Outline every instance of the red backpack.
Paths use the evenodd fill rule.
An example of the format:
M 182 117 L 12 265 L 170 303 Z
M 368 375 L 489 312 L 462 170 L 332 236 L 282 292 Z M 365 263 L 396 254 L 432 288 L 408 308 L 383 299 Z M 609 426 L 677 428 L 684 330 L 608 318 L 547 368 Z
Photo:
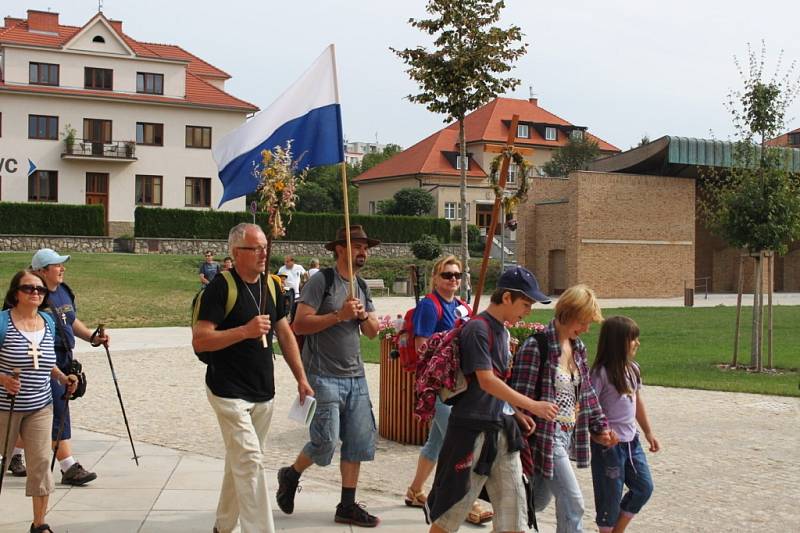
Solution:
M 401 365 L 404 370 L 411 372 L 415 372 L 417 367 L 418 354 L 415 346 L 415 338 L 413 322 L 414 314 L 416 307 L 408 309 L 403 318 L 403 325 L 398 333 L 397 346 Z M 444 311 L 438 298 L 434 293 L 429 293 L 424 297 L 431 300 L 434 304 L 437 314 L 437 321 L 441 320 Z M 468 304 L 456 298 L 457 306 L 465 306 L 468 312 L 468 316 L 472 317 L 472 310 Z M 455 327 L 457 328 L 461 321 L 457 318 Z

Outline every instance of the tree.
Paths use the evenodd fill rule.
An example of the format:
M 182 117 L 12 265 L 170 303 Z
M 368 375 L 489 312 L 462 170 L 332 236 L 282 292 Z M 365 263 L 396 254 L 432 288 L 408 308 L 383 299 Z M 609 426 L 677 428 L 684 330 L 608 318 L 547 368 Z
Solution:
M 371 153 L 365 154 L 361 161 L 359 173 L 364 172 L 384 161 L 387 160 L 396 154 L 402 151 L 402 148 L 396 144 L 387 144 L 381 152 Z
M 407 96 L 410 101 L 425 105 L 428 110 L 445 115 L 445 122 L 456 120 L 459 126 L 459 161 L 467 162 L 464 126 L 464 119 L 467 114 L 501 94 L 518 86 L 521 80 L 513 78 L 501 78 L 497 75 L 510 72 L 512 63 L 526 52 L 527 44 L 521 42 L 522 32 L 518 26 L 512 25 L 505 29 L 495 26 L 505 5 L 503 1 L 481 0 L 429 0 L 425 10 L 433 17 L 428 19 L 409 19 L 410 25 L 435 38 L 432 52 L 421 46 L 399 50 L 391 48 L 409 67 L 407 73 L 420 86 L 420 94 Z M 466 180 L 467 165 L 460 166 L 461 244 L 461 256 L 467 275 L 469 258 L 467 229 Z M 462 297 L 466 290 L 466 282 L 462 287 Z
M 389 215 L 424 216 L 430 215 L 435 205 L 435 198 L 427 191 L 423 189 L 410 187 L 398 190 L 393 196 L 391 200 L 380 201 L 378 205 L 381 213 Z
M 305 183 L 297 188 L 297 193 L 298 197 L 297 206 L 297 211 L 308 212 L 333 212 L 333 202 L 330 194 L 328 190 L 318 183 Z
M 332 203 L 332 207 L 329 211 L 338 212 L 343 212 L 343 198 L 341 174 L 341 164 L 332 165 L 317 167 L 309 170 L 305 180 L 306 184 L 318 184 L 327 194 Z M 356 187 L 349 185 L 348 190 L 349 207 L 351 212 L 356 212 L 358 204 L 358 191 Z M 348 178 L 354 177 L 361 171 L 358 166 L 347 164 L 347 174 Z
M 597 158 L 600 152 L 598 144 L 595 140 L 586 138 L 585 136 L 579 139 L 570 136 L 567 144 L 556 150 L 550 161 L 546 162 L 542 167 L 546 174 L 550 176 L 567 176 L 571 171 L 578 170 L 587 170 L 590 162 Z
M 747 250 L 756 260 L 751 356 L 751 365 L 759 371 L 762 367 L 761 348 L 763 285 L 763 259 L 766 254 L 785 253 L 790 242 L 800 239 L 800 178 L 789 167 L 786 150 L 769 146 L 767 142 L 781 133 L 785 126 L 785 114 L 800 89 L 800 77 L 795 76 L 795 61 L 782 76 L 780 70 L 783 52 L 779 55 L 778 66 L 770 79 L 765 78 L 766 47 L 762 40 L 761 54 L 757 56 L 748 43 L 748 67 L 746 72 L 735 57 L 735 64 L 743 80 L 743 88 L 729 91 L 726 107 L 732 115 L 735 137 L 731 167 L 722 171 L 710 171 L 703 177 L 701 211 L 710 230 L 724 239 L 732 246 Z

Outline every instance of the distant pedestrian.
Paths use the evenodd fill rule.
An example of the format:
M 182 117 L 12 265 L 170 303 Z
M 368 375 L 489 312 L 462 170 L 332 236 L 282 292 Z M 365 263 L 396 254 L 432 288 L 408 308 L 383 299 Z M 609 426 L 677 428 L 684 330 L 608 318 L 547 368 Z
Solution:
M 634 361 L 639 345 L 639 327 L 632 319 L 622 316 L 614 316 L 604 320 L 599 337 L 595 361 L 592 367 L 591 378 L 602 408 L 612 429 L 618 435 L 619 443 L 613 446 L 606 446 L 593 441 L 591 445 L 591 462 L 597 523 L 600 533 L 623 533 L 630 522 L 652 495 L 653 483 L 648 463 L 640 442 L 636 426 L 637 421 L 649 445 L 649 450 L 654 453 L 660 451 L 660 445 L 653 433 L 641 393 L 642 381 L 639 365 Z M 626 485 L 629 489 L 623 497 L 623 490 Z
M 320 263 L 319 259 L 313 257 L 310 261 L 309 265 L 310 267 L 307 272 L 308 278 L 309 278 L 318 272 L 319 272 L 320 268 Z
M 230 256 L 226 256 L 223 261 L 222 270 L 223 271 L 229 271 L 233 270 L 234 265 L 233 264 L 233 260 Z
M 199 268 L 199 276 L 202 289 L 203 288 L 208 285 L 221 270 L 220 265 L 214 261 L 213 251 L 207 250 L 204 253 L 204 261 Z
M 277 273 L 280 276 L 286 276 L 284 283 L 286 288 L 293 290 L 295 300 L 299 294 L 301 282 L 306 278 L 306 271 L 303 266 L 295 262 L 293 255 L 286 255 L 284 259 L 284 265 L 280 267 Z

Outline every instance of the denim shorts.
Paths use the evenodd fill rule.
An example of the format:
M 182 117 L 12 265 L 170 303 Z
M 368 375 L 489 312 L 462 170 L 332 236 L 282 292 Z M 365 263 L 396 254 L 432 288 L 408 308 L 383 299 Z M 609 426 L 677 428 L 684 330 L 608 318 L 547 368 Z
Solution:
M 372 461 L 375 453 L 377 429 L 370 399 L 366 377 L 334 377 L 309 374 L 307 379 L 314 390 L 317 407 L 309 429 L 310 439 L 303 449 L 303 453 L 319 466 L 325 466 L 331 463 L 337 443 L 341 441 L 341 460 L 348 462 Z
M 435 403 L 435 409 L 434 416 L 431 422 L 428 438 L 420 453 L 424 457 L 430 461 L 436 463 L 443 444 L 444 438 L 446 431 L 451 410 L 451 406 L 444 404 L 437 395 Z
M 653 481 L 644 451 L 637 435 L 632 442 L 621 442 L 611 447 L 605 447 L 594 442 L 591 443 L 591 466 L 594 490 L 597 526 L 604 528 L 614 527 L 621 513 L 632 515 L 638 513 L 649 499 L 653 491 Z M 623 494 L 625 487 L 629 490 Z

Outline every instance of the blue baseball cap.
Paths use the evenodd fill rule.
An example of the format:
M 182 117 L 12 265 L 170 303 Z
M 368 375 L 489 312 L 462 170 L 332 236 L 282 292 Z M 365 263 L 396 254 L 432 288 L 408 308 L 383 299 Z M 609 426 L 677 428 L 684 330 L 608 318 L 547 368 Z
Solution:
M 499 278 L 497 284 L 497 289 L 507 289 L 521 292 L 526 296 L 532 300 L 541 303 L 548 304 L 552 301 L 540 290 L 538 282 L 535 276 L 530 271 L 523 267 L 517 266 L 512 268 L 507 269 Z
M 59 255 L 53 250 L 49 248 L 44 248 L 37 251 L 34 255 L 31 262 L 31 266 L 33 270 L 38 270 L 46 267 L 50 265 L 66 263 L 70 259 L 70 255 L 63 256 Z

